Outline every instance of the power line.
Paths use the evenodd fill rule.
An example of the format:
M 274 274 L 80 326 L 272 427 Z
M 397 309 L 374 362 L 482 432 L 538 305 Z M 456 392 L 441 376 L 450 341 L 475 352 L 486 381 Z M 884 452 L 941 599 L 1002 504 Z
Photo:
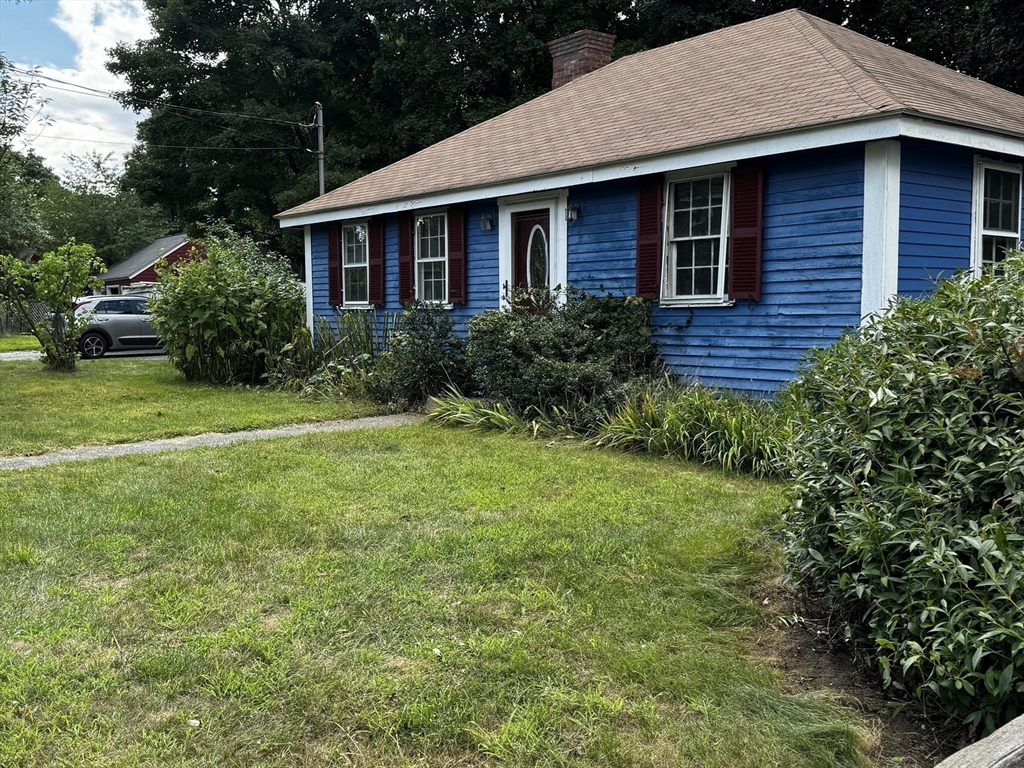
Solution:
M 306 152 L 311 151 L 298 147 L 283 146 L 269 147 L 195 146 L 152 144 L 145 141 L 145 146 L 149 148 L 157 148 L 203 150 L 254 150 L 275 151 L 294 150 Z M 36 138 L 41 138 L 65 141 L 77 141 L 98 144 L 133 146 L 137 142 L 106 141 L 74 137 L 68 137 L 39 134 Z
M 184 114 L 175 115 L 182 119 L 189 120 L 226 131 L 241 134 L 242 130 L 230 126 L 222 125 Z M 97 92 L 81 92 L 49 84 L 41 84 L 45 88 L 76 95 L 84 95 L 99 98 L 111 98 L 109 95 Z M 305 148 L 283 143 L 275 138 L 253 133 L 253 136 L 273 142 L 283 148 L 304 151 L 310 151 Z
M 158 106 L 162 108 L 223 117 L 247 119 L 295 127 L 307 128 L 312 126 L 307 124 L 239 113 L 221 112 L 181 106 L 161 101 L 149 100 L 135 97 L 131 100 L 141 103 Z M 33 71 L 20 69 L 12 66 L 11 71 L 21 74 L 80 89 L 89 93 L 80 93 L 80 95 L 95 95 L 105 97 L 120 102 L 118 98 L 111 92 L 92 88 L 38 73 Z

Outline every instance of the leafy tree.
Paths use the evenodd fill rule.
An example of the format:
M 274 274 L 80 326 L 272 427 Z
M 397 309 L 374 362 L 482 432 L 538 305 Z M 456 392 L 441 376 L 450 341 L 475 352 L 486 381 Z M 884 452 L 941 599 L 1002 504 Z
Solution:
M 50 244 L 64 242 L 72 238 L 92 244 L 101 260 L 109 266 L 127 257 L 140 248 L 169 233 L 171 226 L 157 206 L 143 204 L 137 192 L 122 187 L 112 154 L 103 155 L 94 152 L 81 156 L 70 156 L 71 168 L 66 174 L 62 185 L 54 178 L 47 186 L 47 193 L 41 200 L 41 215 L 49 234 Z
M 29 121 L 45 105 L 45 101 L 37 98 L 38 84 L 15 76 L 6 58 L 0 53 L 0 252 L 20 254 L 32 251 L 45 240 L 45 230 L 39 217 L 37 188 L 33 182 L 38 181 L 44 167 L 39 159 L 31 153 L 24 155 L 14 151 L 14 142 L 23 132 Z
M 31 326 L 44 351 L 43 363 L 55 371 L 74 372 L 76 363 L 78 341 L 89 319 L 74 312 L 74 304 L 77 297 L 94 292 L 102 283 L 94 276 L 106 270 L 90 245 L 76 243 L 72 240 L 53 251 L 45 253 L 37 263 L 29 263 L 10 255 L 0 255 L 0 300 L 9 311 L 20 317 L 26 326 Z M 49 309 L 43 322 L 34 323 L 33 307 L 41 304 Z

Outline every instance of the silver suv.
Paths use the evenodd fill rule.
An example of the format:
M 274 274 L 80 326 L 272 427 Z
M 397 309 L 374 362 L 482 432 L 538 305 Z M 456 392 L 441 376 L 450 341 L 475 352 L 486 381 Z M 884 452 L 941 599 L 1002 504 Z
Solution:
M 75 306 L 75 311 L 79 313 L 93 312 L 92 320 L 80 337 L 79 348 L 83 359 L 100 358 L 109 351 L 120 351 L 150 349 L 162 346 L 150 323 L 147 299 L 135 297 L 88 297 Z

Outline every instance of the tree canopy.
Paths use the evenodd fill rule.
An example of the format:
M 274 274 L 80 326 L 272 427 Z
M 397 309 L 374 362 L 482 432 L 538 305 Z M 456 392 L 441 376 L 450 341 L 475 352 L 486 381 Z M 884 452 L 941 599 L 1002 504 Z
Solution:
M 139 124 L 139 144 L 129 158 L 124 184 L 184 225 L 223 218 L 243 231 L 270 238 L 288 252 L 299 248 L 299 237 L 283 243 L 272 214 L 315 196 L 317 188 L 311 108 L 319 100 L 325 109 L 327 188 L 332 189 L 544 93 L 552 75 L 546 42 L 585 27 L 617 34 L 616 56 L 664 44 L 785 9 L 793 0 L 478 0 L 423 3 L 410 0 L 239 0 L 229 3 L 200 0 L 145 0 L 156 35 L 151 39 L 114 48 L 108 67 L 126 78 L 129 88 L 119 96 L 127 107 L 150 114 Z M 966 7 L 961 0 L 803 0 L 805 10 L 901 48 L 1018 92 L 1024 91 L 1024 49 L 1017 42 L 1024 29 L 1024 7 L 1016 0 L 980 0 Z

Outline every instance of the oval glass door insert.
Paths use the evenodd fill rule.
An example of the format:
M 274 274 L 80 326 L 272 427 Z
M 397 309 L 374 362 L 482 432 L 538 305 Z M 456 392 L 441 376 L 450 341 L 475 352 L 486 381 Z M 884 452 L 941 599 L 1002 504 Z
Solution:
M 541 225 L 536 225 L 531 232 L 527 251 L 528 255 L 528 268 L 527 272 L 529 288 L 548 286 L 548 245 L 546 235 Z

